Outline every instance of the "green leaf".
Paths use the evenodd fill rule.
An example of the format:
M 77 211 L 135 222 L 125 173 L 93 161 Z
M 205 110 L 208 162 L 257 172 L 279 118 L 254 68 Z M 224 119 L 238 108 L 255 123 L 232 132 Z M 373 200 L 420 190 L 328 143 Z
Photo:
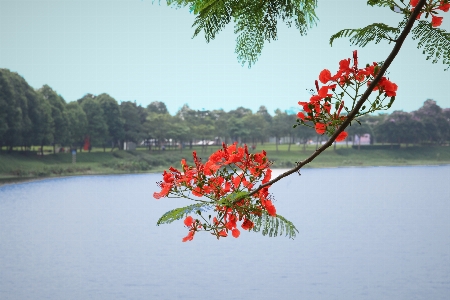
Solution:
M 395 5 L 395 1 L 389 0 L 368 0 L 367 3 L 367 5 L 373 6 L 386 7 L 390 7 Z
M 228 196 L 217 201 L 217 204 L 220 205 L 229 207 L 233 205 L 235 201 L 243 199 L 249 193 L 242 191 L 236 191 L 232 193 L 228 195 Z
M 183 7 L 189 6 L 196 17 L 193 25 L 194 29 L 194 37 L 203 32 L 207 42 L 213 40 L 219 32 L 225 28 L 229 23 L 234 22 L 234 31 L 237 36 L 236 52 L 239 60 L 242 64 L 248 63 L 249 67 L 256 62 L 262 50 L 265 41 L 270 42 L 277 39 L 277 29 L 279 20 L 284 22 L 290 27 L 293 22 L 301 35 L 305 35 L 308 28 L 316 24 L 318 19 L 315 12 L 317 5 L 317 0 L 277 0 L 265 1 L 243 0 L 166 0 L 168 6 Z
M 350 37 L 350 42 L 354 45 L 362 47 L 365 47 L 368 43 L 373 41 L 377 44 L 386 39 L 389 43 L 395 40 L 400 33 L 402 28 L 404 27 L 406 23 L 405 19 L 399 23 L 398 27 L 391 27 L 383 23 L 376 23 L 372 24 L 360 29 L 344 29 L 331 36 L 330 41 L 331 47 L 333 43 L 337 38 Z
M 198 211 L 206 211 L 213 208 L 211 206 L 209 203 L 197 203 L 185 207 L 179 208 L 174 209 L 167 212 L 157 221 L 157 225 L 165 224 L 169 224 L 177 220 L 179 220 L 188 215 L 192 213 L 196 213 Z
M 443 64 L 447 65 L 446 71 L 450 68 L 450 33 L 449 33 L 442 29 L 433 27 L 432 26 L 429 21 L 420 20 L 417 25 L 412 31 L 413 40 L 419 40 L 418 49 L 423 48 L 423 54 L 427 55 L 426 59 L 428 60 L 432 59 L 432 63 L 436 63 L 441 59 Z
M 264 236 L 267 235 L 270 237 L 272 237 L 284 235 L 290 238 L 290 239 L 294 239 L 299 231 L 296 228 L 293 223 L 281 216 L 277 214 L 275 218 L 267 214 L 267 212 L 263 212 L 262 216 L 254 216 L 250 219 L 255 225 L 252 230 L 256 232 L 260 232 L 261 231 Z

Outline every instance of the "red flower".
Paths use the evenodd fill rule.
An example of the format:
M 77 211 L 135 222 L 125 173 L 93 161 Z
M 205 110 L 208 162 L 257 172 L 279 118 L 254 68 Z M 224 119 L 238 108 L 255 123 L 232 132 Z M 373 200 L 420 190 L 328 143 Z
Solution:
M 161 183 L 162 191 L 158 193 L 154 192 L 153 196 L 155 199 L 159 199 L 163 197 L 167 196 L 170 191 L 171 187 L 172 189 L 172 184 L 168 183 Z
M 307 102 L 303 102 L 299 101 L 298 104 L 302 106 L 304 111 L 308 113 L 311 112 L 311 111 L 309 107 L 309 103 Z
M 204 168 L 204 174 L 207 175 L 211 175 L 215 173 L 221 166 L 215 162 L 214 162 L 210 160 L 209 161 L 205 163 Z
M 443 12 L 448 12 L 450 8 L 450 3 L 445 4 L 444 1 L 441 1 L 441 5 L 437 8 L 440 10 L 445 11 Z
M 410 2 L 411 6 L 416 7 L 414 6 L 418 6 L 417 5 L 419 1 L 420 0 L 410 0 Z
M 319 76 L 319 80 L 324 84 L 328 83 L 327 82 L 332 80 L 331 76 L 331 72 L 327 69 L 325 69 L 321 71 Z
M 388 97 L 396 96 L 396 92 L 398 88 L 398 86 L 394 83 L 393 83 L 384 77 L 381 77 L 383 78 L 379 81 L 379 85 L 384 92 L 385 92 Z M 374 90 L 376 90 L 375 88 Z
M 163 177 L 164 182 L 169 183 L 173 182 L 174 181 L 174 177 L 172 173 L 168 173 L 165 171 L 164 170 Z
M 300 119 L 305 120 L 305 116 L 302 112 L 298 112 L 300 113 L 297 113 L 297 117 Z
M 316 123 L 315 125 L 315 129 L 318 134 L 324 134 L 326 130 L 326 125 L 322 123 Z
M 223 230 L 219 232 L 218 235 L 223 237 L 227 237 L 227 234 L 225 230 Z
M 272 170 L 270 169 L 268 169 L 265 174 L 265 176 L 261 183 L 264 184 L 270 181 L 271 177 Z
M 443 18 L 444 17 L 439 17 L 432 15 L 432 26 L 434 27 L 438 27 L 442 24 Z
M 271 200 L 267 200 L 266 203 L 266 209 L 269 215 L 275 217 L 276 215 L 276 209 L 272 203 Z
M 350 59 L 344 59 L 339 62 L 339 70 L 345 72 L 351 72 L 352 70 L 350 68 Z
M 241 226 L 244 230 L 249 230 L 253 228 L 254 227 L 254 223 L 250 220 L 249 219 L 245 219 Z
M 236 228 L 232 230 L 232 236 L 236 238 L 238 238 L 240 235 L 240 231 Z
M 193 240 L 194 234 L 194 232 L 192 231 L 190 231 L 187 236 L 182 239 L 182 242 L 185 242 Z
M 331 109 L 331 104 L 327 102 L 328 103 L 326 103 L 323 105 L 326 112 L 329 113 L 330 113 Z
M 194 221 L 192 217 L 190 216 L 189 216 L 184 220 L 184 224 L 188 227 L 191 227 Z
M 348 136 L 347 132 L 344 131 L 342 132 L 337 136 L 336 141 L 339 142 L 345 140 L 345 138 Z
M 202 197 L 203 196 L 202 191 L 202 189 L 201 188 L 197 186 L 197 187 L 192 190 L 192 194 L 198 197 Z
M 225 225 L 226 228 L 230 230 L 231 230 L 236 227 L 236 217 L 234 215 L 230 215 L 229 220 Z

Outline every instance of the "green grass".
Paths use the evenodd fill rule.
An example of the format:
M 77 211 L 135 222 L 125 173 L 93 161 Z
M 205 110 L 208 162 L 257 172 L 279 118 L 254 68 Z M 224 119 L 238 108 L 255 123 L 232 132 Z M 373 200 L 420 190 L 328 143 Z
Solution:
M 135 151 L 120 151 L 116 149 L 111 152 L 109 148 L 104 153 L 102 148 L 95 148 L 90 152 L 77 152 L 75 165 L 72 161 L 72 155 L 68 153 L 47 154 L 43 156 L 37 155 L 35 151 L 22 152 L 18 151 L 0 153 L 0 183 L 46 177 L 97 174 L 113 174 L 155 172 L 161 172 L 171 166 L 179 167 L 181 159 L 184 158 L 192 165 L 191 149 L 178 150 L 150 151 L 142 147 Z M 312 168 L 359 166 L 423 165 L 450 164 L 450 147 L 446 146 L 408 147 L 403 146 L 399 149 L 371 150 L 359 150 L 341 145 L 334 150 L 332 146 L 304 168 Z M 266 150 L 268 157 L 273 163 L 273 168 L 291 168 L 295 166 L 295 162 L 304 160 L 316 150 L 315 145 L 310 145 L 303 151 L 303 146 L 291 145 L 290 152 L 287 145 L 279 145 L 278 150 L 274 144 L 258 144 L 255 151 Z M 202 149 L 201 146 L 196 146 L 192 149 L 197 151 L 199 157 L 206 161 L 210 154 L 220 148 L 216 146 L 211 146 Z M 51 150 L 49 146 L 43 150 Z

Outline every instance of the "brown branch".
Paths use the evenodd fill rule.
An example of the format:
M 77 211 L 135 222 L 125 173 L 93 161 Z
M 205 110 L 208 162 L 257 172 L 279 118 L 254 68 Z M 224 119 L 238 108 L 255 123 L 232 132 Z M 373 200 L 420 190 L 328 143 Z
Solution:
M 256 189 L 245 196 L 247 197 L 255 194 L 265 187 L 269 186 L 282 179 L 300 170 L 305 165 L 312 161 L 326 149 L 331 146 L 337 137 L 350 123 L 357 114 L 362 106 L 368 98 L 382 77 L 393 61 L 400 50 L 405 40 L 413 26 L 417 16 L 426 2 L 426 0 L 420 0 L 411 15 L 402 32 L 396 41 L 395 45 L 376 76 L 360 99 L 356 104 L 352 111 L 347 116 L 347 118 L 330 138 L 327 142 L 314 152 L 311 156 L 297 164 L 297 166 L 289 170 L 270 181 L 261 185 Z M 242 199 L 236 199 L 235 202 L 236 202 Z

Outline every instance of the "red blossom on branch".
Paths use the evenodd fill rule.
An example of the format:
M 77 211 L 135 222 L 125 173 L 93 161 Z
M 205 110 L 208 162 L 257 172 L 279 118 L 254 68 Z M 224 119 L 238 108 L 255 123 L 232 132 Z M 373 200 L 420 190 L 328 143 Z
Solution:
M 270 164 L 265 151 L 253 154 L 249 153 L 247 146 L 238 147 L 236 142 L 231 145 L 223 144 L 222 148 L 212 154 L 206 162 L 202 163 L 196 152 L 193 152 L 194 166 L 189 166 L 183 158 L 181 162 L 182 172 L 172 167 L 163 173 L 163 181 L 159 185 L 162 190 L 158 193 L 154 193 L 154 198 L 159 199 L 170 195 L 187 198 L 186 193 L 196 197 L 209 200 L 210 205 L 214 205 L 216 214 L 211 221 L 204 219 L 195 219 L 191 216 L 187 216 L 184 220 L 184 225 L 190 229 L 188 235 L 182 239 L 183 242 L 192 241 L 196 231 L 207 231 L 218 238 L 228 237 L 229 231 L 234 238 L 240 237 L 240 232 L 237 228 L 238 224 L 242 222 L 241 226 L 245 231 L 253 228 L 252 216 L 261 216 L 264 211 L 270 216 L 276 217 L 276 209 L 269 197 L 268 186 L 253 196 L 244 196 L 257 184 L 263 184 L 269 182 L 271 178 Z M 223 203 L 222 199 L 230 199 Z M 234 195 L 241 195 L 236 199 Z
M 426 2 L 424 6 L 419 14 L 416 19 L 420 19 L 421 15 L 425 13 L 427 18 L 431 13 L 431 23 L 433 27 L 437 27 L 441 26 L 443 21 L 443 17 L 436 16 L 435 14 L 437 14 L 439 10 L 440 11 L 444 12 L 448 12 L 450 8 L 450 3 L 447 2 L 449 1 L 435 1 L 431 0 L 431 1 Z M 410 0 L 410 4 L 412 8 L 412 11 L 418 5 L 419 1 L 420 0 Z
M 343 97 L 350 92 L 356 92 L 356 96 L 352 99 L 354 104 L 358 96 L 358 89 L 371 83 L 379 71 L 379 67 L 376 62 L 367 65 L 363 68 L 358 68 L 358 54 L 356 50 L 352 54 L 353 58 L 344 59 L 340 61 L 338 71 L 333 75 L 329 69 L 323 69 L 319 75 L 319 80 L 315 80 L 316 93 L 311 96 L 308 102 L 299 101 L 298 104 L 303 107 L 303 112 L 297 113 L 298 123 L 312 127 L 313 127 L 318 134 L 325 134 L 332 135 L 342 123 L 346 120 L 346 116 L 341 114 L 343 110 L 348 111 L 344 105 L 344 101 Z M 380 98 L 395 97 L 397 92 L 398 86 L 385 77 L 382 77 L 374 90 L 379 92 L 377 100 L 373 107 L 373 111 L 380 109 Z M 337 137 L 336 141 L 342 141 L 347 137 L 347 133 L 343 132 Z M 343 90 L 343 93 L 337 93 L 337 89 Z M 308 125 L 310 121 L 313 125 Z M 318 82 L 323 84 L 321 87 Z M 332 112 L 333 107 L 336 109 Z

